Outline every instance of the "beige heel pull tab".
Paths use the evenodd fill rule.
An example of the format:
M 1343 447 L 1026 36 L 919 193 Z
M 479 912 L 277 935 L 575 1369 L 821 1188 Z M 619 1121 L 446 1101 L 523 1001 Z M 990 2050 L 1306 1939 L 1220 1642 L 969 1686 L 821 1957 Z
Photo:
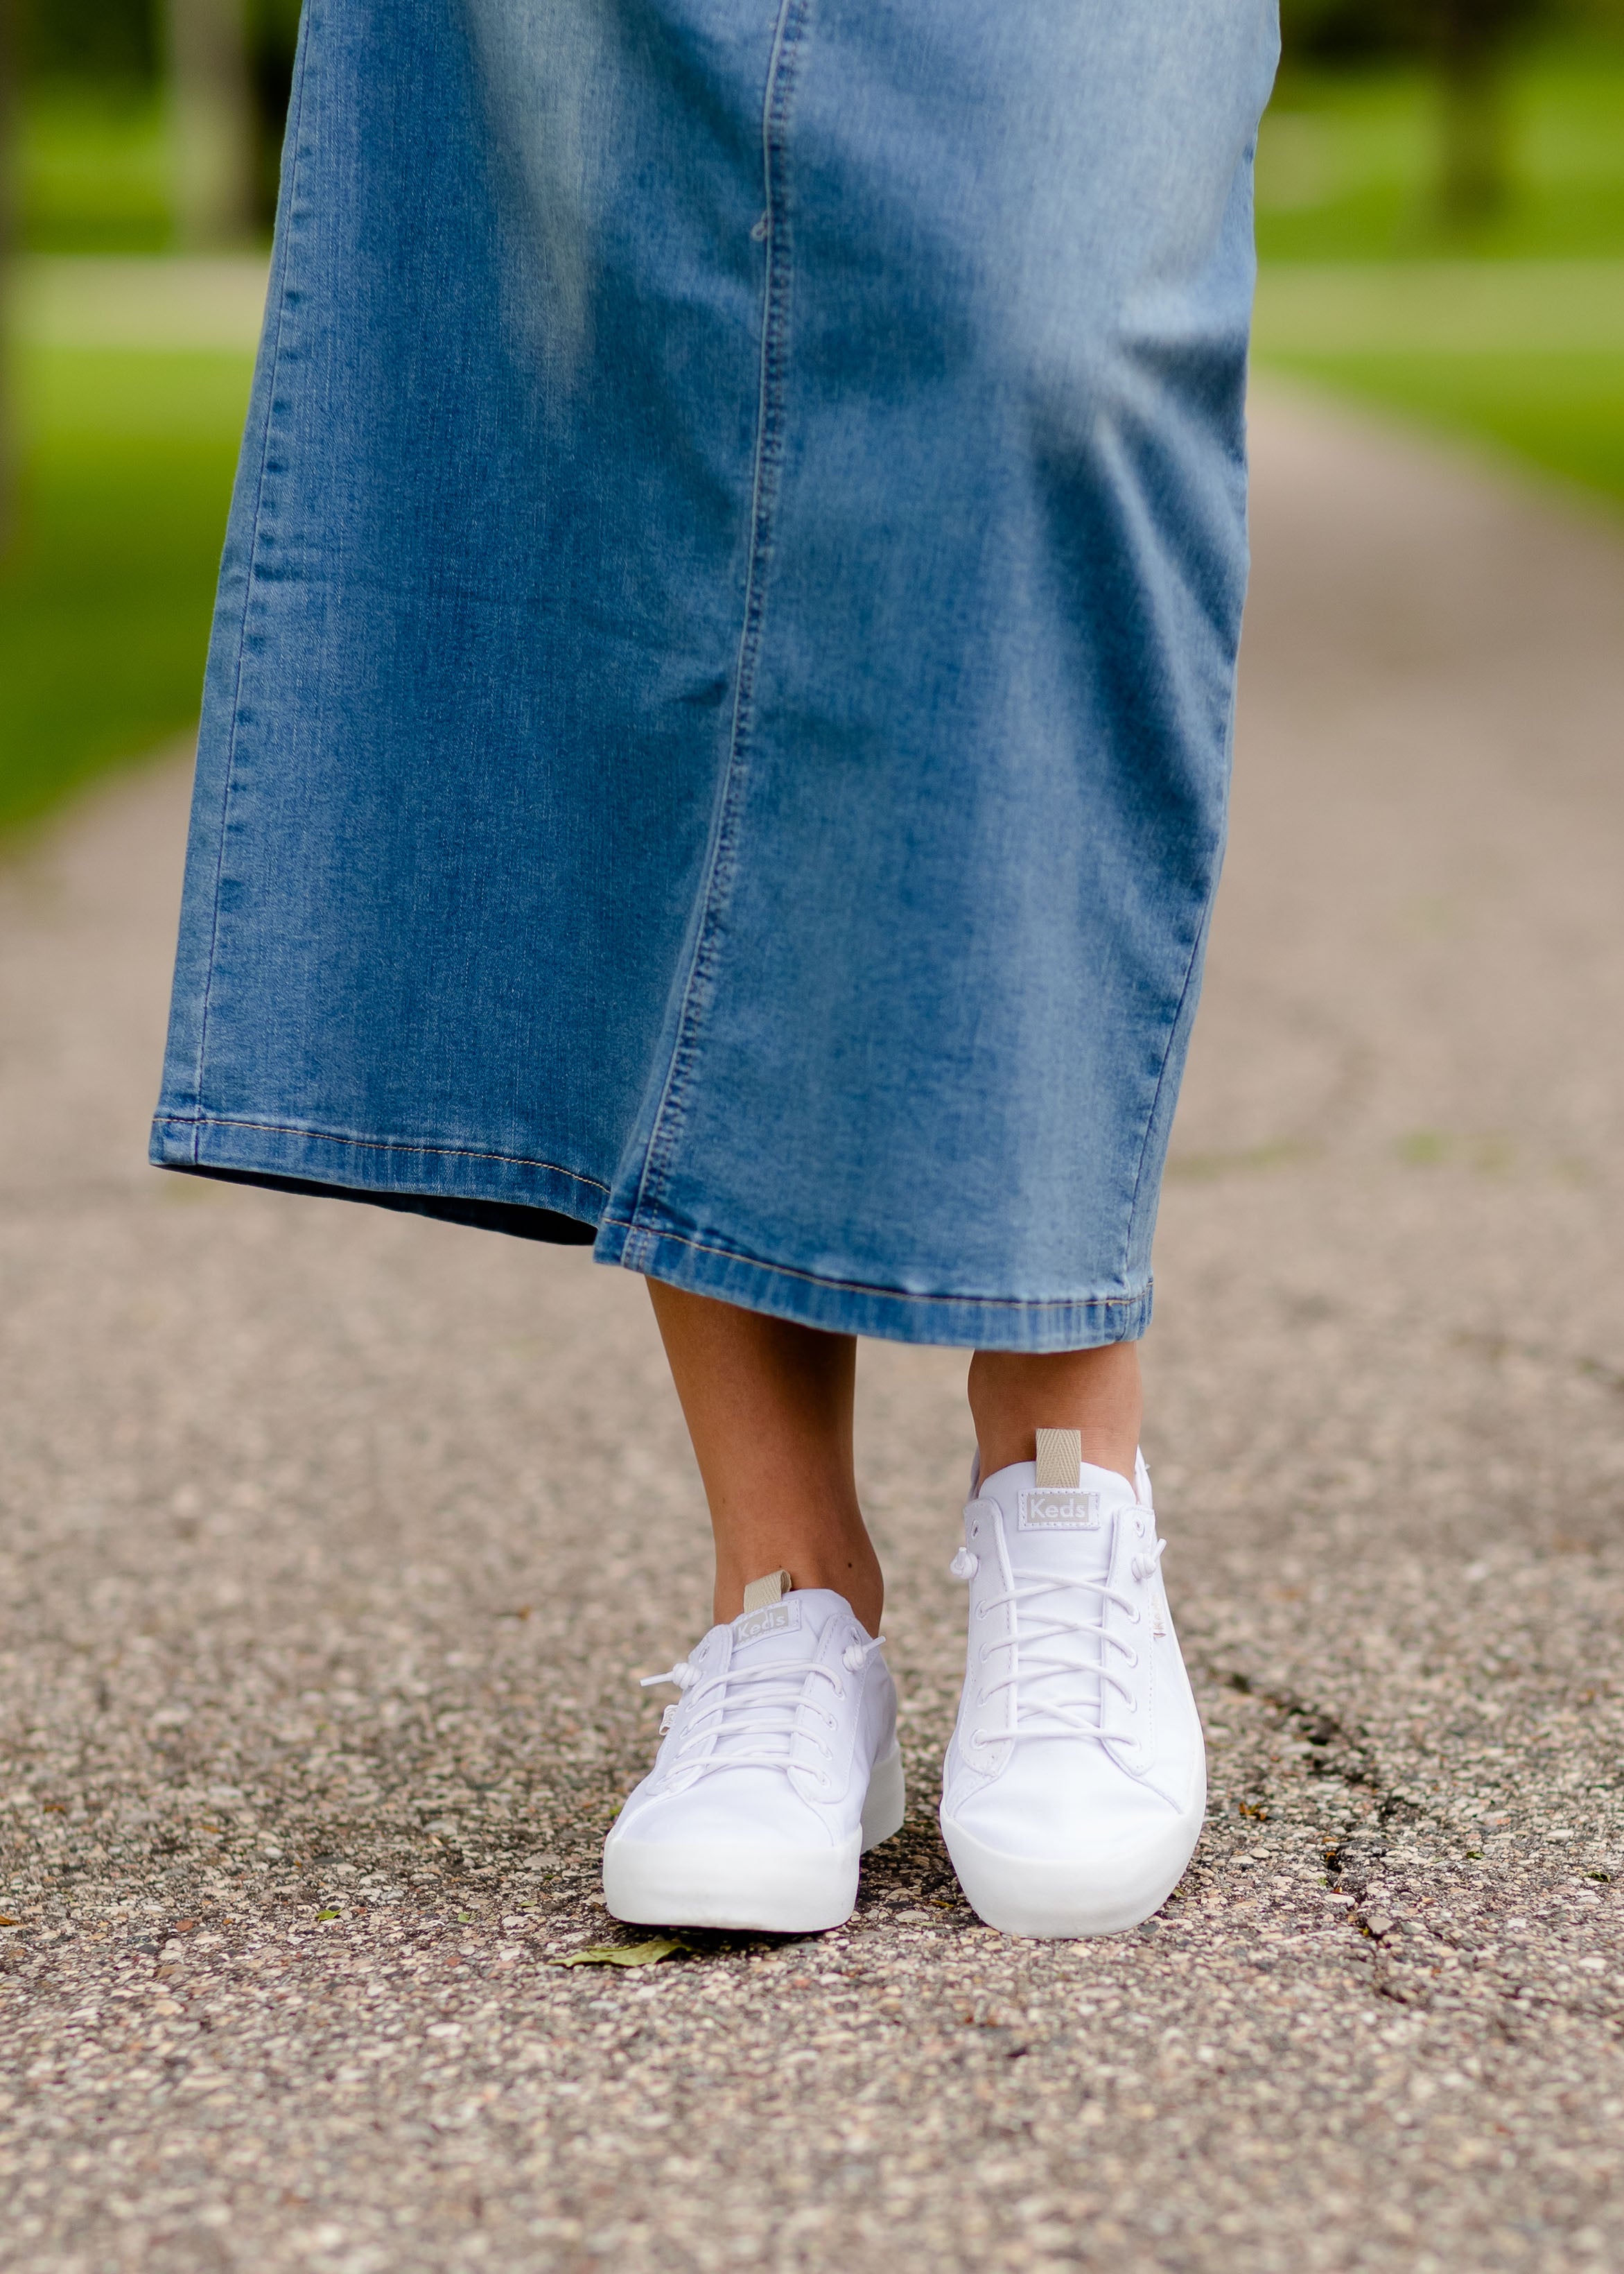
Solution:
M 1080 1483 L 1081 1453 L 1081 1433 L 1078 1430 L 1040 1428 L 1036 1429 L 1036 1484 L 1039 1488 L 1058 1488 L 1076 1490 Z
M 791 1590 L 793 1583 L 788 1570 L 780 1569 L 748 1583 L 744 1590 L 742 1608 L 746 1614 L 771 1608 L 778 1604 L 783 1595 Z

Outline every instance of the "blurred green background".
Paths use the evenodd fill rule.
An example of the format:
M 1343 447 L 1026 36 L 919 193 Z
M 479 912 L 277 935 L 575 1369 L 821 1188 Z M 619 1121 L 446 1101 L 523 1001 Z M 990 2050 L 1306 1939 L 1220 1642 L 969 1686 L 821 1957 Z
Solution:
M 184 730 L 194 718 L 214 579 L 243 409 L 297 25 L 297 0 L 11 0 L 4 156 L 15 253 L 7 297 L 6 457 L 0 591 L 0 827 L 41 812 L 88 775 Z M 1284 0 L 1285 59 L 1258 154 L 1258 361 L 1533 464 L 1613 508 L 1624 508 L 1624 0 Z
M 1257 188 L 1260 273 L 1255 340 L 1258 359 L 1517 456 L 1624 507 L 1624 0 L 1286 0 L 1284 64 L 1259 142 Z

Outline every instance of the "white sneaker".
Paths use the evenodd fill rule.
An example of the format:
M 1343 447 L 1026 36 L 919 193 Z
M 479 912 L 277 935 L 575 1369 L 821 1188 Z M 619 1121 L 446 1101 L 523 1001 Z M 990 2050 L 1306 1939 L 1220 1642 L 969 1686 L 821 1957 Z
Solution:
M 793 1590 L 711 1629 L 688 1659 L 648 1683 L 673 1681 L 682 1693 L 662 1721 L 663 1741 L 652 1772 L 629 1796 L 605 1841 L 602 1880 L 610 1913 L 626 1922 L 802 1933 L 833 1928 L 847 1919 L 856 1901 L 860 1855 L 901 1828 L 905 1805 L 894 1687 L 879 1650 L 841 1597 L 828 1590 Z M 758 1599 L 770 1583 L 754 1582 L 749 1597 Z
M 1139 1458 L 1134 1487 L 1116 1473 L 1080 1463 L 1076 1432 L 1039 1432 L 1040 1462 L 1007 1466 L 975 1487 L 966 1510 L 966 1544 L 950 1567 L 971 1586 L 966 1682 L 944 1769 L 941 1829 L 967 1900 L 986 1923 L 1011 1934 L 1072 1938 L 1120 1932 L 1142 1922 L 1163 1903 L 1188 1865 L 1205 1817 L 1206 1783 L 1203 1735 L 1162 1590 L 1148 1476 Z

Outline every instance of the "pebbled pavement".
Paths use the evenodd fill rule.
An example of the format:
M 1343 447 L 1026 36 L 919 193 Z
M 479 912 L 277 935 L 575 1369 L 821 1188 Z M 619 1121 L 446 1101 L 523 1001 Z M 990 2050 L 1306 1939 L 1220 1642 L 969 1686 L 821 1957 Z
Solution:
M 127 777 L 10 857 L 0 876 L 0 1238 L 4 1631 L 0 1677 L 0 2261 L 20 2274 L 432 2274 L 491 2268 L 1281 2270 L 1605 2270 L 1624 2257 L 1620 1618 L 1624 1610 L 1624 1214 L 1620 1206 L 1624 543 L 1582 510 L 1285 394 L 1257 416 L 1256 579 L 1247 642 L 1234 846 L 1163 1215 L 1148 1438 L 1178 1615 L 1210 1736 L 1212 1818 L 1191 1874 L 1158 1920 L 1118 1941 L 1064 1946 L 1001 1939 L 963 1907 L 932 1823 L 934 1775 L 954 1700 L 962 1598 L 947 1577 L 966 1450 L 960 1353 L 866 1348 L 861 1443 L 913 1779 L 906 1833 L 871 1858 L 851 1925 L 800 1943 L 696 1936 L 691 1953 L 635 1971 L 556 1962 L 619 1931 L 596 1904 L 598 1842 L 647 1756 L 658 1706 L 635 1686 L 703 1626 L 708 1570 L 699 1492 L 640 1288 L 575 1253 L 151 1174 L 145 1166 L 186 792 L 178 761 Z

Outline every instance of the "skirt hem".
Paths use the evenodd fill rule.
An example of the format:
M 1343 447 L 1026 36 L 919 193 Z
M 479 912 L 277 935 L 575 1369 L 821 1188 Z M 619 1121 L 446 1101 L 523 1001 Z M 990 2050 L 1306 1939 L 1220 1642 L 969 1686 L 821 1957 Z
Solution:
M 555 1244 L 594 1245 L 595 1259 L 734 1305 L 827 1331 L 939 1346 L 1048 1352 L 1139 1339 L 1151 1321 L 1152 1282 L 1122 1293 L 1038 1299 L 918 1292 L 845 1279 L 755 1257 L 704 1236 L 602 1220 L 608 1191 L 598 1179 L 523 1156 L 402 1140 L 368 1139 L 244 1118 L 161 1114 L 154 1119 L 150 1158 L 160 1168 L 309 1195 L 346 1199 Z
M 1079 1349 L 1141 1338 L 1151 1321 L 1152 1282 L 1123 1294 L 1034 1299 L 917 1292 L 841 1279 L 763 1261 L 703 1238 L 613 1222 L 603 1224 L 595 1245 L 595 1259 L 728 1303 L 828 1331 L 924 1344 L 1037 1352 Z
M 568 1244 L 590 1244 L 607 1199 L 606 1187 L 590 1177 L 521 1156 L 404 1140 L 372 1139 L 243 1118 L 161 1114 L 154 1118 L 149 1157 L 156 1167 L 316 1195 L 344 1197 L 524 1237 Z

